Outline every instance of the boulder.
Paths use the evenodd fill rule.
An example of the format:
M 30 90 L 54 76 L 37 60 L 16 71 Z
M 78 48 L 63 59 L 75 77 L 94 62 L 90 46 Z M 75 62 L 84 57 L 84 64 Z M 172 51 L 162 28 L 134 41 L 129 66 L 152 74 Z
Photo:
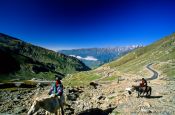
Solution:
M 99 84 L 94 82 L 90 82 L 89 85 L 95 87 L 93 88 L 97 89 L 97 87 Z

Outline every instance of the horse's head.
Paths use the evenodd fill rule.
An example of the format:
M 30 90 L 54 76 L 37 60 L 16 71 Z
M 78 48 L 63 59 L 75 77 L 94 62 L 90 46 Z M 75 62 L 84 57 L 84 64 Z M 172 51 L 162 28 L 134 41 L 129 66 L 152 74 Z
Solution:
M 132 85 L 132 89 L 133 91 L 137 89 L 136 88 L 139 86 Z
M 39 110 L 40 106 L 39 105 L 39 101 L 35 100 L 37 101 L 34 101 L 33 105 L 31 106 L 30 110 L 29 110 L 27 115 L 32 115 L 37 111 Z
M 132 89 L 134 88 L 127 88 L 124 90 L 128 91 L 129 95 L 131 95 L 134 90 Z

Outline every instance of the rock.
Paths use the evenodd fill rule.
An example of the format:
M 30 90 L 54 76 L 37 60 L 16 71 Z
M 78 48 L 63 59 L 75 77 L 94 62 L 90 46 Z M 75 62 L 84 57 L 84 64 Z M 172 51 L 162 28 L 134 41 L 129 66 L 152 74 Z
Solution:
M 141 107 L 141 112 L 148 113 L 152 113 L 152 111 L 148 109 L 142 108 Z
M 69 93 L 74 93 L 79 91 L 75 88 L 71 88 L 67 91 L 69 91 Z
M 21 95 L 19 93 L 16 98 L 19 99 L 21 99 Z
M 76 101 L 76 100 L 78 96 L 75 94 L 68 94 L 67 97 L 68 100 L 72 101 Z
M 37 78 L 33 78 L 30 80 L 35 81 L 37 80 Z
M 21 97 L 19 93 L 18 95 L 15 96 L 13 101 L 16 102 L 20 101 Z
M 93 88 L 97 89 L 98 83 L 92 82 L 91 81 L 89 85 L 95 87 Z
M 74 114 L 74 109 L 72 108 L 65 108 L 64 110 L 66 115 L 70 115 Z
M 119 104 L 117 107 L 118 110 L 124 109 L 129 107 L 128 106 L 127 104 Z
M 17 114 L 27 111 L 28 110 L 22 107 L 15 107 L 14 112 Z
M 152 107 L 151 106 L 148 102 L 144 102 L 143 105 L 144 106 L 148 108 Z
M 100 96 L 99 95 L 98 100 L 105 100 L 106 97 L 104 96 Z

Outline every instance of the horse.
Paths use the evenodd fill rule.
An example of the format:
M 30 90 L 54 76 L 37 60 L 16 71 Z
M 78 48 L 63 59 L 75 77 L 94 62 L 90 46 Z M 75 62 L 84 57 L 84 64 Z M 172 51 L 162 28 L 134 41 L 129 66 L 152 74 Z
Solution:
M 58 109 L 62 108 L 61 109 L 61 114 L 64 115 L 64 112 L 63 107 L 65 103 L 65 99 L 64 95 L 60 96 L 55 96 L 54 94 L 52 95 L 47 97 L 41 98 L 36 98 L 36 99 L 33 103 L 31 107 L 28 112 L 28 115 L 33 115 L 35 113 L 41 108 L 45 110 L 46 110 L 46 115 L 51 113 L 55 113 L 53 114 L 57 115 L 58 111 Z
M 138 97 L 140 97 L 140 96 L 143 92 L 143 96 L 146 92 L 146 96 L 151 96 L 152 88 L 149 86 L 148 85 L 146 89 L 144 88 L 139 87 L 141 86 L 134 86 L 133 84 L 132 88 L 126 88 L 126 89 L 130 95 L 135 89 L 138 93 Z

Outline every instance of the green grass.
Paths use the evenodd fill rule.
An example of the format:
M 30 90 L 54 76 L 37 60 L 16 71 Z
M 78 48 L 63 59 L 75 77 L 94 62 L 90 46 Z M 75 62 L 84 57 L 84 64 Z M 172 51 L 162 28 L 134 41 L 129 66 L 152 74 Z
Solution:
M 8 83 L 9 81 L 10 80 L 6 80 L 2 78 L 0 79 L 0 83 Z
M 118 76 L 110 76 L 106 77 L 100 80 L 103 81 L 112 81 L 116 80 L 117 82 Z
M 85 86 L 89 84 L 90 82 L 95 80 L 101 78 L 101 76 L 91 72 L 81 72 L 77 73 L 72 75 L 73 76 L 68 76 L 63 79 L 63 84 L 66 86 Z
M 37 85 L 37 83 L 33 81 L 25 80 L 23 81 L 21 81 L 28 85 Z
M 116 98 L 116 96 L 112 96 L 112 97 L 107 98 L 111 100 L 115 98 Z
M 18 91 L 18 88 L 16 87 L 12 87 L 14 88 L 8 88 L 0 89 L 0 91 L 9 91 L 13 92 L 14 91 Z
M 158 64 L 156 67 L 157 69 L 162 71 L 162 75 L 166 75 L 170 78 L 175 78 L 175 63 L 168 63 L 170 64 L 164 63 L 166 64 L 160 64 L 162 65 Z

